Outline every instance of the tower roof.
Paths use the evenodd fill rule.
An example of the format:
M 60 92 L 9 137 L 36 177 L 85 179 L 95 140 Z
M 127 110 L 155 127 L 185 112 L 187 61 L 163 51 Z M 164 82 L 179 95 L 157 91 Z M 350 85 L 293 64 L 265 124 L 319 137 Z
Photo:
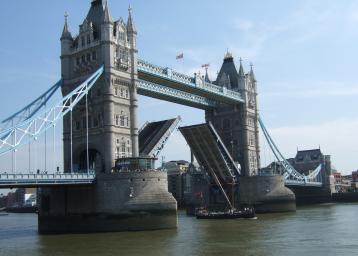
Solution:
M 112 17 L 111 17 L 108 6 L 108 2 L 106 0 L 104 10 L 104 22 L 107 23 L 113 23 Z
M 72 39 L 72 36 L 69 30 L 68 25 L 68 15 L 69 14 L 65 13 L 65 22 L 63 30 L 61 37 L 61 39 Z
M 242 63 L 242 59 L 240 57 L 240 63 L 239 72 L 238 73 L 239 77 L 245 77 L 245 74 Z
M 132 15 L 132 10 L 131 6 L 129 6 L 128 11 L 129 12 L 127 24 L 127 28 L 128 32 L 132 32 L 136 33 L 136 31 L 133 20 Z
M 231 88 L 237 88 L 238 86 L 238 74 L 234 61 L 234 59 L 231 53 L 227 51 L 224 58 L 223 64 L 217 77 L 216 84 L 224 74 L 227 74 L 230 79 L 230 82 Z
M 91 23 L 98 26 L 103 23 L 105 14 L 103 4 L 103 0 L 92 0 L 90 9 L 87 15 L 86 20 L 89 22 L 93 22 Z
M 208 83 L 211 83 L 211 81 L 208 74 L 208 70 L 206 68 L 206 72 L 205 76 L 204 81 Z
M 252 78 L 252 81 L 256 82 L 257 81 L 253 70 L 253 64 L 251 64 L 250 73 L 249 72 L 250 76 L 251 80 Z

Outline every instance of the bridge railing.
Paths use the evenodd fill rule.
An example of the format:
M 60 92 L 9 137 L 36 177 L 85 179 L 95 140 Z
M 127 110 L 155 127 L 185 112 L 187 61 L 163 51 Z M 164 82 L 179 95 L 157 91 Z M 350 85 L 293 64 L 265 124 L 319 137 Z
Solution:
M 138 62 L 138 70 L 147 73 L 154 75 L 158 77 L 175 81 L 184 84 L 193 88 L 198 88 L 202 90 L 222 96 L 225 96 L 229 98 L 243 102 L 241 93 L 216 85 L 211 83 L 205 82 L 203 78 L 199 76 L 193 77 L 171 70 L 173 69 L 161 67 L 143 60 L 139 59 Z
M 0 182 L 5 181 L 24 181 L 29 180 L 27 181 L 46 180 L 94 180 L 95 178 L 95 174 L 93 173 L 65 173 L 43 174 L 24 174 L 0 173 Z

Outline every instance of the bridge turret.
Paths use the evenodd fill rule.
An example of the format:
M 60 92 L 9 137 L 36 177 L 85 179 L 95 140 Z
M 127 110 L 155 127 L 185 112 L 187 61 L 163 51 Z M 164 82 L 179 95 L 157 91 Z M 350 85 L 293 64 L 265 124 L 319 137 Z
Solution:
M 245 73 L 242 62 L 242 60 L 240 57 L 240 65 L 238 75 L 238 90 L 240 91 L 244 90 L 244 89 L 246 85 L 246 80 Z
M 136 110 L 138 105 L 136 88 L 133 86 L 137 78 L 137 64 L 136 33 L 131 14 L 127 25 L 122 18 L 115 20 L 111 16 L 109 2 L 102 0 L 93 0 L 86 17 L 80 26 L 78 35 L 73 39 L 68 60 L 62 67 L 63 72 L 67 74 L 62 90 L 63 94 L 67 94 L 78 82 L 84 79 L 101 65 L 105 64 L 105 72 L 92 89 L 88 100 L 89 112 L 88 120 L 89 132 L 89 167 L 97 172 L 110 172 L 117 159 L 121 157 L 130 157 L 138 154 L 138 131 Z M 72 149 L 71 144 L 70 122 L 69 118 L 64 118 L 64 165 L 66 170 L 71 170 L 71 149 L 73 153 L 72 158 L 74 170 L 83 170 L 87 169 L 86 134 L 86 114 L 83 107 L 76 107 L 73 113 L 73 134 Z
M 259 151 L 258 107 L 257 102 L 256 80 L 255 77 L 249 74 L 245 74 L 241 59 L 238 73 L 235 66 L 234 59 L 231 53 L 227 52 L 224 57 L 224 61 L 215 83 L 224 87 L 229 83 L 228 89 L 234 90 L 240 92 L 245 101 L 243 104 L 232 106 L 221 106 L 214 110 L 206 110 L 206 120 L 211 121 L 220 135 L 235 161 L 239 162 L 242 168 L 242 175 L 247 176 L 256 175 L 260 166 Z
M 130 47 L 130 56 L 131 64 L 130 62 L 131 72 L 130 70 L 131 76 L 131 85 L 130 89 L 131 99 L 130 109 L 131 121 L 131 130 L 132 152 L 132 156 L 135 157 L 139 156 L 138 128 L 138 102 L 137 89 L 136 82 L 138 78 L 137 64 L 138 60 L 137 54 L 138 52 L 136 47 L 137 33 L 133 22 L 132 13 L 132 9 L 129 5 L 128 13 L 127 30 L 127 34 Z
M 65 21 L 62 34 L 60 39 L 61 41 L 61 60 L 62 72 L 62 76 L 65 80 L 69 77 L 70 73 L 69 67 L 70 67 L 70 56 L 71 49 L 73 42 L 73 38 L 69 30 L 68 23 L 68 16 L 66 12 L 65 15 Z

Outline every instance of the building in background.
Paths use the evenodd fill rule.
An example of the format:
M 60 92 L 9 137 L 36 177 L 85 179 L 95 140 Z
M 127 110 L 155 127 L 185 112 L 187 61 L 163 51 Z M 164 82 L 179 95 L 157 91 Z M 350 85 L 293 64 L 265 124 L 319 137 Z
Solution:
M 35 188 L 19 188 L 14 191 L 10 191 L 7 195 L 3 195 L 3 193 L 0 197 L 0 208 L 13 208 L 32 207 L 36 207 L 37 203 L 37 192 Z
M 166 170 L 168 175 L 168 189 L 171 194 L 172 192 L 172 194 L 177 201 L 178 205 L 178 207 L 181 207 L 185 206 L 184 192 L 186 185 L 186 175 L 188 171 L 189 167 L 189 162 L 182 160 L 178 160 L 180 161 L 174 161 L 166 162 L 164 163 L 162 168 Z

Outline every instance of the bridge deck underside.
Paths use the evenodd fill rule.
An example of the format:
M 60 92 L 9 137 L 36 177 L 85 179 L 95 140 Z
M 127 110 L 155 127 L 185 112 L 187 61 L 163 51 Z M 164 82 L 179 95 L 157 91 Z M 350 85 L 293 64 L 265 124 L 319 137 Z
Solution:
M 186 92 L 181 91 L 176 89 L 157 84 L 143 80 L 139 80 L 137 86 L 138 94 L 158 99 L 183 105 L 205 110 L 217 107 L 220 103 L 201 96 Z
M 194 84 L 189 86 L 187 83 L 175 80 L 171 80 L 170 78 L 159 76 L 139 69 L 138 74 L 138 78 L 142 80 L 150 82 L 156 84 L 163 85 L 167 87 L 188 93 L 206 98 L 211 100 L 228 104 L 239 104 L 243 102 L 242 98 L 236 98 L 227 96 L 224 92 L 215 92 L 206 90 Z
M 144 129 L 139 133 L 139 150 L 140 154 L 144 155 L 148 155 L 151 153 L 158 143 L 167 132 L 176 120 L 177 119 L 171 119 L 167 120 L 155 122 L 152 122 L 146 125 Z
M 215 173 L 221 181 L 221 182 L 228 183 L 232 182 L 232 173 L 224 156 L 220 150 L 218 143 L 218 138 L 216 138 L 214 133 L 212 133 L 208 124 L 200 124 L 202 125 L 197 125 L 179 128 L 194 154 L 197 160 L 207 171 L 211 170 L 215 172 Z

